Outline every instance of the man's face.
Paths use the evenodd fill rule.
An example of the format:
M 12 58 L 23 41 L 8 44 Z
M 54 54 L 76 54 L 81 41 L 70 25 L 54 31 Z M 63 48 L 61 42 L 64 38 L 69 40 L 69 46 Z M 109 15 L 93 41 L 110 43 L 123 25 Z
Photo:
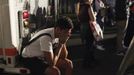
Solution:
M 64 37 L 70 37 L 71 35 L 72 29 L 62 29 L 58 28 L 58 35 Z
M 63 30 L 63 28 L 61 31 L 61 35 L 64 37 L 70 37 L 71 35 L 71 33 L 72 29 L 67 29 Z
M 90 3 L 88 4 L 92 4 L 93 2 L 93 0 L 86 0 Z

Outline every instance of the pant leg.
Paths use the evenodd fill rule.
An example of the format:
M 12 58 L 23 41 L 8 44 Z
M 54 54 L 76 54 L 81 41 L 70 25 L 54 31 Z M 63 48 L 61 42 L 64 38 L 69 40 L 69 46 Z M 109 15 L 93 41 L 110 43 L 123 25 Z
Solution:
M 100 26 L 103 31 L 104 29 L 104 21 L 101 19 L 104 19 L 104 16 L 101 16 L 101 13 L 99 11 L 96 17 L 97 22 Z
M 83 52 L 84 50 L 83 54 L 84 52 L 83 59 L 84 57 L 84 62 L 90 62 L 94 60 L 94 48 L 93 50 L 94 44 L 93 46 L 94 38 L 92 32 L 90 28 L 89 23 L 82 23 L 81 27 L 80 25 L 81 33 L 82 42 L 84 46 Z
M 124 39 L 124 44 L 127 48 L 128 47 L 134 35 L 134 19 L 133 18 L 134 16 L 130 16 L 130 19 L 129 19 L 127 28 L 126 33 Z
M 122 21 L 117 21 L 116 26 L 117 24 L 117 44 L 116 48 L 117 46 L 117 50 L 123 50 L 123 42 L 122 44 L 124 36 L 127 24 L 126 25 L 127 21 L 128 20 L 120 20 Z
M 30 75 L 44 75 L 45 71 L 48 66 L 48 65 L 43 62 L 43 61 L 39 59 L 34 57 L 35 58 L 23 58 L 23 61 L 24 67 L 28 68 L 30 71 Z

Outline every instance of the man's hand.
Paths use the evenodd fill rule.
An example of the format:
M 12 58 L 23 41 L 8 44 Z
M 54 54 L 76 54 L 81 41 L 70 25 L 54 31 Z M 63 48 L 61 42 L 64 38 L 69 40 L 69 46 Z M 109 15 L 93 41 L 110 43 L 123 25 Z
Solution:
M 65 34 L 60 34 L 59 41 L 59 43 L 64 44 L 66 43 L 69 38 L 69 36 Z
M 92 5 L 93 1 L 94 0 L 89 0 L 85 2 L 87 4 Z

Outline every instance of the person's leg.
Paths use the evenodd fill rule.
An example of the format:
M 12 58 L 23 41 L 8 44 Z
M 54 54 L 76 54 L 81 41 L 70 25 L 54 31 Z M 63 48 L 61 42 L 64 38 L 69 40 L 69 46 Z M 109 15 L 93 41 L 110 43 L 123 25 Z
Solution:
M 111 6 L 110 8 L 109 6 L 108 11 L 108 26 L 112 26 L 112 18 L 113 18 Z
M 101 28 L 103 32 L 104 30 L 104 20 L 103 22 L 104 17 L 103 15 L 102 17 L 100 12 L 102 11 L 100 11 L 97 16 L 97 22 Z M 95 47 L 99 50 L 105 50 L 105 49 L 103 45 L 103 40 L 99 41 L 94 41 L 94 43 Z
M 84 48 L 83 51 L 84 55 L 83 53 L 83 60 L 82 64 L 84 68 L 94 67 L 92 66 L 92 62 L 93 63 L 95 59 L 94 54 L 94 43 L 93 45 L 94 39 L 93 34 L 88 23 L 85 23 L 83 26 L 83 33 L 82 37 L 84 38 L 83 47 Z
M 30 71 L 30 75 L 44 75 L 44 72 L 48 66 L 47 64 L 43 63 L 43 61 L 37 58 L 24 58 L 23 61 L 24 67 L 28 68 Z
M 124 37 L 124 45 L 127 47 L 129 47 L 129 45 L 134 35 L 134 28 L 133 30 L 134 26 L 134 15 L 130 15 L 128 22 L 128 24 L 125 36 Z
M 122 45 L 124 34 L 126 33 L 124 33 L 126 29 L 127 24 L 127 20 L 121 20 L 123 21 L 119 21 L 115 24 L 117 24 L 117 29 L 118 27 L 117 32 L 117 50 L 123 50 L 123 43 Z
M 87 34 L 85 46 L 85 53 L 86 51 L 85 56 L 85 60 L 84 58 L 85 62 L 86 62 L 90 64 L 90 63 L 95 61 L 95 57 L 94 52 L 95 52 L 94 47 L 95 49 L 94 44 L 94 38 L 92 34 L 92 32 L 90 32 L 88 36 Z
M 102 11 L 98 12 L 97 16 L 96 17 L 97 22 L 100 26 L 103 31 L 104 29 L 104 19 L 103 21 L 104 17 L 103 15 L 102 17 L 100 12 Z
M 66 58 L 64 59 L 59 59 L 56 65 L 61 71 L 61 73 L 63 73 L 65 75 L 72 75 L 73 65 L 72 61 Z

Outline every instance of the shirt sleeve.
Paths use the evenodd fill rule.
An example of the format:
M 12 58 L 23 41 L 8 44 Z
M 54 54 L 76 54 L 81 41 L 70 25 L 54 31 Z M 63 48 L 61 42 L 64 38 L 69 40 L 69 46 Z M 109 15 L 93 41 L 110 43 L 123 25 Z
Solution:
M 41 51 L 52 52 L 53 52 L 52 39 L 52 38 L 48 36 L 44 36 L 40 38 L 40 47 Z

